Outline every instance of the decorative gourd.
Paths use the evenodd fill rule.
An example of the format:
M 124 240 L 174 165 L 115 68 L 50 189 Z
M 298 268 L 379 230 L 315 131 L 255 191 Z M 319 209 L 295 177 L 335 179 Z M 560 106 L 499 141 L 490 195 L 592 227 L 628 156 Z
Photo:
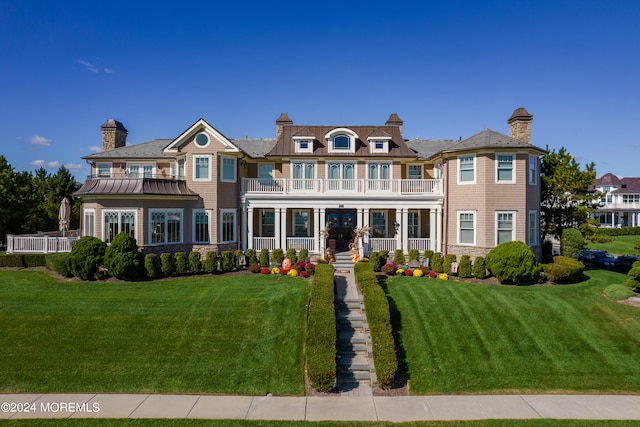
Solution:
M 285 258 L 282 264 L 282 268 L 287 270 L 291 269 L 292 265 L 292 261 L 288 258 Z

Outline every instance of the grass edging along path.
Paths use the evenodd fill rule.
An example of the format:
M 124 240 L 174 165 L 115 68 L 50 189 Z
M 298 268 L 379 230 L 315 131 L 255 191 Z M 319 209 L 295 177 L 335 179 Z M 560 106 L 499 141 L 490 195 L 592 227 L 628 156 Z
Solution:
M 590 279 L 580 284 L 557 286 L 532 286 L 524 287 L 470 284 L 454 281 L 405 277 L 388 278 L 385 286 L 389 297 L 393 323 L 401 344 L 412 394 L 514 393 L 541 392 L 640 392 L 640 309 L 611 301 L 602 295 L 602 290 L 610 284 L 623 282 L 625 276 L 614 272 L 592 270 L 586 272 Z
M 310 283 L 303 279 L 272 275 L 222 276 L 206 276 L 143 282 L 80 282 L 59 280 L 39 271 L 0 271 L 0 323 L 3 327 L 0 339 L 0 392 L 155 392 L 200 393 L 303 395 L 304 391 L 304 343 L 307 307 L 310 294 Z

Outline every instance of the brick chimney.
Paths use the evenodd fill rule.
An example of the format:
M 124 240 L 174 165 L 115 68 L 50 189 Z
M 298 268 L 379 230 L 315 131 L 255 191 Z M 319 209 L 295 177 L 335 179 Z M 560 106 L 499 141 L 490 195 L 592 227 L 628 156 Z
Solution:
M 395 126 L 399 127 L 400 132 L 402 135 L 403 122 L 396 113 L 392 113 L 385 124 L 387 126 Z
M 103 151 L 108 151 L 125 146 L 128 133 L 127 129 L 123 125 L 122 123 L 113 119 L 109 119 L 101 126 L 102 134 L 102 147 Z
M 276 120 L 276 140 L 278 140 L 282 134 L 284 125 L 285 126 L 289 126 L 293 125 L 293 122 L 290 118 L 287 113 L 282 113 Z
M 510 134 L 511 138 L 517 139 L 531 144 L 531 123 L 533 116 L 524 108 L 518 108 L 513 112 L 512 116 L 508 119 L 508 123 L 510 127 Z

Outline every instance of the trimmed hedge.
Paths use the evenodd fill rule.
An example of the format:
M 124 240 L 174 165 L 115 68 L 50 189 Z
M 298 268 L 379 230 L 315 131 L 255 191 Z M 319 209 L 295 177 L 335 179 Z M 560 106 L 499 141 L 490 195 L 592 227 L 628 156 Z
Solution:
M 45 264 L 46 268 L 59 274 L 64 277 L 71 277 L 68 265 L 68 261 L 69 253 L 53 253 L 45 255 Z
M 473 276 L 472 271 L 472 265 L 471 260 L 469 255 L 462 255 L 459 262 L 457 275 L 461 278 L 470 278 Z
M 337 372 L 336 359 L 336 321 L 334 305 L 334 276 L 335 268 L 329 264 L 320 264 L 316 268 L 312 286 L 311 300 L 308 314 L 306 356 L 307 371 L 311 385 L 317 390 L 325 392 L 330 391 L 334 386 Z
M 597 234 L 606 234 L 612 236 L 638 235 L 640 235 L 640 227 L 622 227 L 620 228 L 601 228 L 597 229 Z
M 441 252 L 437 252 L 432 255 L 430 263 L 430 267 L 434 272 L 439 273 L 443 273 L 444 271 L 444 259 Z
M 485 258 L 481 256 L 477 256 L 474 261 L 472 271 L 473 269 L 473 276 L 478 279 L 485 279 L 487 276 L 486 265 Z
M 174 252 L 175 274 L 178 275 L 185 275 L 188 270 L 188 260 L 186 252 Z
M 368 263 L 355 263 L 354 268 L 354 275 L 357 284 L 363 294 L 367 322 L 371 333 L 373 358 L 378 384 L 383 389 L 392 386 L 398 370 L 398 363 L 391 323 L 389 305 L 384 291 L 379 284 L 372 265 Z
M 160 262 L 157 254 L 153 253 L 145 254 L 144 263 L 144 267 L 147 277 L 152 279 L 159 278 L 162 274 L 160 267 Z
M 452 275 L 452 264 L 456 262 L 457 262 L 457 256 L 454 254 L 447 254 L 443 262 L 443 272 L 447 274 L 448 275 Z
M 545 276 L 549 282 L 556 283 L 574 283 L 580 281 L 585 268 L 584 264 L 572 258 L 565 256 L 555 256 L 553 259 L 554 263 L 542 264 L 542 266 Z

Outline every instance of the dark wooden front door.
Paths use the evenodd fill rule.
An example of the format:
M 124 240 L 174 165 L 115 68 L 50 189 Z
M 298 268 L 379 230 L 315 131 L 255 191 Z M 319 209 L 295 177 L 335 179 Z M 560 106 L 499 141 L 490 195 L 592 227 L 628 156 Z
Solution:
M 353 238 L 353 231 L 356 226 L 356 209 L 326 209 L 326 218 L 329 228 L 329 247 L 333 246 L 332 243 L 335 243 L 335 251 L 345 251 L 349 249 L 349 243 L 351 243 Z

